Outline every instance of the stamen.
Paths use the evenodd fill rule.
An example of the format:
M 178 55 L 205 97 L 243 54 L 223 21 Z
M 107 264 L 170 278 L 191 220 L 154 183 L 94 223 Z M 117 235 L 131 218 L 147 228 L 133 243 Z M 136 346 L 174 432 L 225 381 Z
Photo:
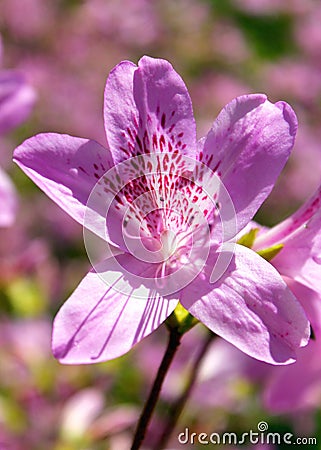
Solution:
M 163 261 L 158 267 L 155 274 L 155 282 L 157 287 L 161 289 L 165 286 L 164 277 L 165 279 L 166 269 L 166 261 Z

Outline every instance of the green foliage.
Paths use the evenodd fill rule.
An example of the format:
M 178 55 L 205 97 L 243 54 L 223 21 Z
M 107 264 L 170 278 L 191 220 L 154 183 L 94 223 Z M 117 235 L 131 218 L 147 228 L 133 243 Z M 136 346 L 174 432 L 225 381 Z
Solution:
M 241 10 L 232 4 L 230 0 L 206 0 L 211 6 L 214 17 L 220 17 L 234 22 L 237 27 L 242 31 L 247 41 L 249 46 L 257 57 L 270 60 L 276 60 L 286 55 L 292 54 L 296 52 L 293 36 L 293 19 L 288 15 L 284 13 L 275 14 L 256 14 Z
M 9 283 L 3 283 L 0 287 L 0 311 L 4 312 L 15 317 L 26 318 L 39 317 L 48 309 L 48 299 L 42 287 L 37 279 L 27 276 L 20 276 L 17 277 Z
M 6 293 L 15 316 L 20 317 L 35 317 L 40 315 L 47 309 L 47 303 L 44 297 L 45 297 L 39 284 L 35 280 L 25 277 L 20 277 L 11 282 L 12 283 L 7 286 Z
M 242 13 L 237 13 L 235 19 L 240 28 L 243 32 L 249 44 L 258 56 L 265 59 L 275 60 L 285 55 L 294 52 L 293 41 L 291 38 L 292 34 L 292 23 L 290 17 L 285 15 L 253 16 Z

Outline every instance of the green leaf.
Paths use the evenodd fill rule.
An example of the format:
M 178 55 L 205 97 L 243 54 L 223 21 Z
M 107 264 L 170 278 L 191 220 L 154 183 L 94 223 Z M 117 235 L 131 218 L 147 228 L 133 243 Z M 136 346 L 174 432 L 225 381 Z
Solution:
M 249 248 L 252 248 L 253 245 L 257 235 L 259 228 L 252 228 L 249 232 L 241 237 L 237 242 L 239 244 Z
M 277 244 L 273 246 L 268 248 L 257 251 L 258 254 L 266 260 L 269 261 L 273 259 L 282 249 L 285 246 L 282 244 Z

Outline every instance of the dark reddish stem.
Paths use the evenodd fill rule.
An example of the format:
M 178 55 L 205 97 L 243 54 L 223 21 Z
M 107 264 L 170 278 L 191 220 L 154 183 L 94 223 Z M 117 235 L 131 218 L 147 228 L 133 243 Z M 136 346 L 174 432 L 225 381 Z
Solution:
M 211 331 L 206 337 L 197 355 L 189 376 L 187 383 L 184 390 L 181 394 L 172 405 L 166 415 L 167 415 L 168 419 L 162 434 L 158 442 L 154 448 L 154 450 L 161 450 L 165 448 L 172 433 L 176 425 L 184 407 L 189 397 L 197 379 L 199 372 L 200 364 L 208 350 L 212 341 L 215 336 Z
M 182 335 L 177 328 L 169 328 L 169 339 L 167 347 L 159 368 L 153 385 L 137 425 L 133 442 L 130 450 L 137 450 L 140 448 L 143 441 L 154 410 L 157 402 L 159 398 L 163 382 L 178 348 L 179 347 Z

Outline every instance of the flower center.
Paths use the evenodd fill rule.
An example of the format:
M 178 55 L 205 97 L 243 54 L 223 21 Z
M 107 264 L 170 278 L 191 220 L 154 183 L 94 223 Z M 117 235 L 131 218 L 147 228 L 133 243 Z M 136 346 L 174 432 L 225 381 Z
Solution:
M 168 275 L 172 274 L 182 268 L 190 270 L 195 269 L 195 264 L 197 265 L 198 256 L 202 254 L 204 233 L 199 233 L 198 227 L 190 229 L 186 227 L 186 229 L 178 230 L 176 232 L 171 229 L 166 229 L 161 232 L 159 238 L 161 245 L 161 250 L 163 258 L 162 262 L 159 264 L 157 272 L 157 278 L 161 279 Z
M 169 229 L 166 229 L 161 233 L 160 238 L 164 260 L 168 260 L 170 258 L 174 255 L 177 249 L 178 242 L 176 234 L 173 230 Z

